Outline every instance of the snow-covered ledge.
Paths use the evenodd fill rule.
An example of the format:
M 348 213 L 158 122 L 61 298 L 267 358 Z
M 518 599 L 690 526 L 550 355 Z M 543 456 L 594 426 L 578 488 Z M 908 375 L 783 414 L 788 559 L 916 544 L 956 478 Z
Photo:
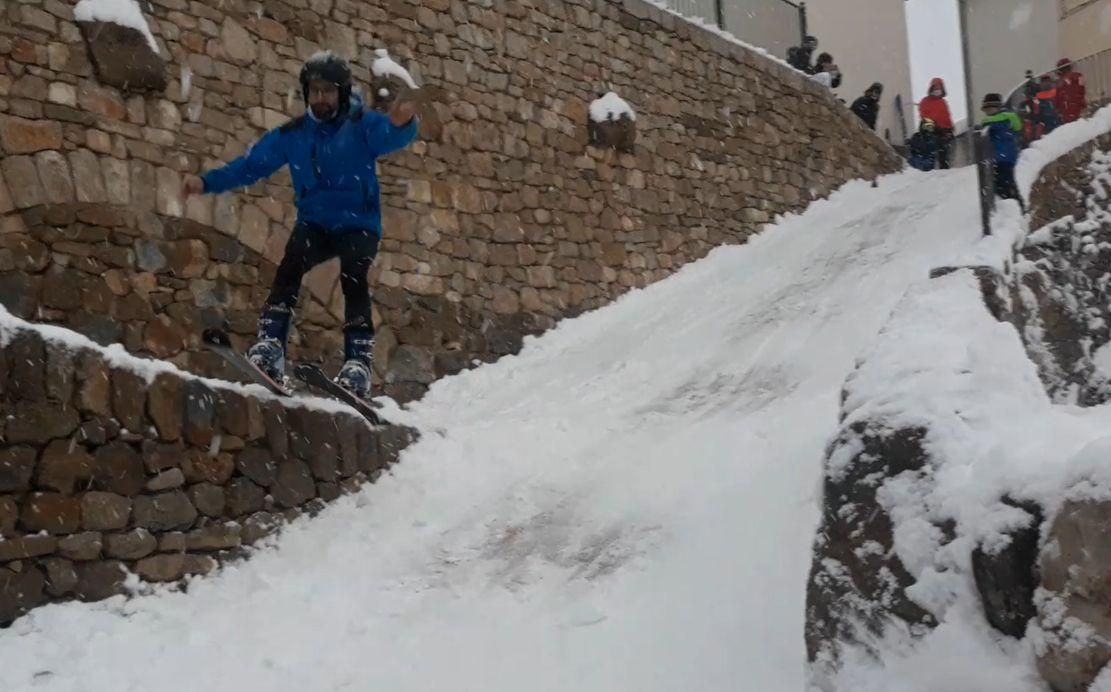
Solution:
M 66 329 L 25 323 L 0 308 L 0 626 L 43 602 L 70 599 L 95 600 L 144 589 L 143 582 L 171 582 L 213 570 L 223 560 L 238 557 L 286 521 L 319 510 L 324 504 L 378 476 L 413 438 L 410 429 L 392 426 L 374 428 L 341 404 L 317 398 L 281 399 L 257 387 L 196 378 L 163 361 L 134 358 L 117 345 L 105 348 Z
M 1062 128 L 1024 153 L 1017 174 L 1023 193 L 1034 198 L 1034 219 L 1044 218 L 1049 200 L 1067 198 L 1073 214 L 1032 232 L 1013 201 L 1001 204 L 994 220 L 996 233 L 972 253 L 909 290 L 875 343 L 845 383 L 840 431 L 827 450 L 823 511 L 808 586 L 806 634 L 813 682 L 820 690 L 908 689 L 963 689 L 1036 692 L 1111 689 L 1111 630 L 1104 616 L 1111 608 L 1111 555 L 1106 538 L 1111 529 L 1111 386 L 1101 364 L 1111 337 L 1111 157 L 1099 149 L 1111 146 L 1111 111 L 1104 109 L 1088 120 Z

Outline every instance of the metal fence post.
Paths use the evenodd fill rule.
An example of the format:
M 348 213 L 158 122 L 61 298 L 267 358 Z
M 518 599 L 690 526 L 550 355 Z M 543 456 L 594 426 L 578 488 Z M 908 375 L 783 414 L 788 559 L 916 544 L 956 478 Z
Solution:
M 800 29 L 800 46 L 804 44 L 808 32 L 807 19 L 807 11 L 805 2 L 800 2 L 798 6 Z
M 725 22 L 724 15 L 723 0 L 715 0 L 715 16 L 717 25 L 721 30 L 725 31 Z
M 963 54 L 963 64 L 967 109 L 967 122 L 969 129 L 973 129 L 975 114 L 974 86 L 972 82 L 970 42 L 968 33 L 969 27 L 969 0 L 958 0 L 961 39 Z M 984 148 L 981 137 L 976 136 L 975 154 L 980 198 L 982 229 L 984 236 L 991 234 L 991 212 L 994 206 L 994 184 L 989 173 L 985 169 L 985 163 L 983 154 Z

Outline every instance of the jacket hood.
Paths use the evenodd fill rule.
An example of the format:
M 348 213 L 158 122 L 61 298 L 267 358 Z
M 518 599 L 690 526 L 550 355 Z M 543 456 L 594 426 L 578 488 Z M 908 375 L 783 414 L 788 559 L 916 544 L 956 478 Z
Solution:
M 945 88 L 945 84 L 942 78 L 934 78 L 930 81 L 927 93 L 928 97 L 930 92 L 936 89 L 941 89 L 942 93 L 942 97 L 946 97 L 947 93 Z

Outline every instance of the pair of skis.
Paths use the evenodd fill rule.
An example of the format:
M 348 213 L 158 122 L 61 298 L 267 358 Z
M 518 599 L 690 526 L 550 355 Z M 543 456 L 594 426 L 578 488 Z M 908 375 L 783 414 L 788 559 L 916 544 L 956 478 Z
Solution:
M 289 397 L 293 394 L 289 389 L 272 379 L 248 360 L 245 356 L 234 349 L 227 333 L 220 329 L 211 328 L 204 331 L 202 338 L 206 347 L 217 355 L 252 382 L 262 385 L 272 392 L 283 397 Z M 294 376 L 309 386 L 325 393 L 329 396 L 346 404 L 362 415 L 374 426 L 383 423 L 372 405 L 356 396 L 330 379 L 318 366 L 307 363 L 299 363 L 294 368 Z

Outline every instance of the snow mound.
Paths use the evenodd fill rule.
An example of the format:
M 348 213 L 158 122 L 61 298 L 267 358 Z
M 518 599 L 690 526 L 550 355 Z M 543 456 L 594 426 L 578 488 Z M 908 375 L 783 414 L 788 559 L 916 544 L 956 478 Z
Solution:
M 1111 105 L 1102 108 L 1090 117 L 1061 126 L 1048 135 L 1035 142 L 1021 154 L 1015 173 L 1019 188 L 1024 197 L 1028 197 L 1034 185 L 1044 168 L 1076 148 L 1098 137 L 1111 131 Z
M 158 46 L 136 0 L 80 0 L 74 8 L 74 17 L 77 22 L 107 22 L 135 29 L 143 34 L 151 48 L 156 54 L 160 53 Z
M 590 119 L 594 122 L 604 122 L 610 120 L 617 120 L 626 115 L 631 121 L 636 119 L 635 112 L 629 104 L 614 92 L 610 91 L 590 103 L 589 110 Z

